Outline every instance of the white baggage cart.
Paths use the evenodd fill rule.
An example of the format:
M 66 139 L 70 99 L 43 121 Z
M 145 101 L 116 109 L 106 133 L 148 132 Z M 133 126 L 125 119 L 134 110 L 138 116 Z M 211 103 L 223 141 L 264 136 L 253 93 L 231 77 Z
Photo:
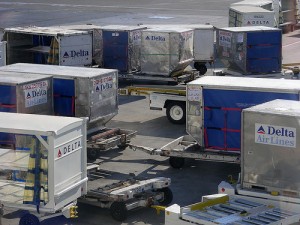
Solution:
M 41 115 L 23 114 L 8 113 L 0 112 L 0 132 L 14 134 L 16 138 L 18 146 L 22 146 L 23 150 L 4 148 L 0 148 L 0 168 L 1 172 L 0 191 L 0 201 L 3 211 L 20 209 L 28 212 L 23 215 L 20 219 L 19 225 L 29 224 L 36 225 L 40 224 L 40 220 L 47 219 L 59 215 L 63 215 L 68 218 L 76 217 L 77 199 L 86 193 L 87 189 L 86 146 L 86 119 L 61 117 Z

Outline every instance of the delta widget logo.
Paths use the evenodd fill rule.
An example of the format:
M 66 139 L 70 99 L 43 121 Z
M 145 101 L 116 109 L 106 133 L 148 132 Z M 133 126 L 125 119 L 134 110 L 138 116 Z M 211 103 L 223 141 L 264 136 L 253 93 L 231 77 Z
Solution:
M 89 51 L 80 49 L 81 50 L 74 51 L 76 50 L 71 50 L 70 52 L 66 52 L 63 54 L 63 58 L 73 58 L 82 57 L 89 56 Z
M 258 134 L 265 134 L 265 130 L 264 130 L 263 126 L 260 126 L 257 131 Z
M 289 127 L 283 126 L 277 126 L 268 124 L 257 124 L 256 122 L 255 127 L 255 143 L 271 145 L 274 145 L 284 147 L 291 147 L 296 148 L 296 128 Z

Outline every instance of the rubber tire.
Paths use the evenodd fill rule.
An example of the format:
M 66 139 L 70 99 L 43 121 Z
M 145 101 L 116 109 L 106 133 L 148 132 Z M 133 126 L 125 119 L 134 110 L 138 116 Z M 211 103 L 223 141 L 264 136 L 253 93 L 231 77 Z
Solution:
M 183 167 L 185 162 L 185 159 L 180 157 L 170 157 L 169 159 L 169 163 L 171 166 L 172 167 L 176 169 L 179 169 Z
M 24 215 L 20 218 L 19 225 L 40 225 L 40 221 L 39 221 L 38 217 L 37 217 L 34 215 L 29 213 Z
M 124 150 L 129 146 L 125 144 L 126 145 L 117 145 L 117 146 L 120 150 Z
M 87 158 L 92 161 L 96 161 L 94 160 L 98 159 L 99 155 L 99 153 L 98 149 L 90 148 L 88 148 L 87 151 Z
M 111 206 L 110 207 L 110 213 L 113 218 L 118 221 L 121 222 L 127 219 L 128 213 L 128 211 L 124 202 L 113 202 Z
M 163 206 L 168 206 L 173 200 L 173 194 L 170 188 L 169 187 L 165 187 L 165 188 L 160 189 L 157 191 L 165 193 L 164 194 L 164 199 L 161 201 L 159 201 L 159 204 Z
M 195 62 L 194 64 L 194 68 L 199 71 L 200 75 L 204 75 L 207 71 L 207 67 L 206 67 L 205 63 Z
M 166 115 L 169 121 L 174 124 L 184 124 L 186 120 L 186 106 L 184 102 L 172 102 L 168 104 L 166 108 Z M 182 111 L 182 116 L 179 120 L 177 119 L 178 120 L 174 119 L 171 115 L 171 112 L 174 107 L 180 107 Z

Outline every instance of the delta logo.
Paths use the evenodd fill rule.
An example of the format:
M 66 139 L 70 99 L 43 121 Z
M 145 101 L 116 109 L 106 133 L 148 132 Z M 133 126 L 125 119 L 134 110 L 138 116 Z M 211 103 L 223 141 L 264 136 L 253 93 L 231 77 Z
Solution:
M 295 133 L 294 129 L 290 129 L 286 127 L 282 127 L 267 125 L 265 125 L 266 129 L 266 132 L 263 125 L 262 125 L 257 129 L 257 133 L 260 134 L 274 135 L 279 136 L 291 137 L 295 137 Z
M 89 51 L 80 49 L 80 50 L 77 51 L 73 50 L 69 51 L 71 52 L 66 52 L 63 54 L 63 58 L 75 58 L 89 56 Z
M 146 36 L 145 40 L 150 41 L 161 41 L 162 42 L 166 41 L 166 38 L 162 36 Z
M 272 125 L 264 124 L 257 124 L 256 122 L 255 127 L 255 131 L 256 129 L 255 136 L 255 143 L 274 145 L 285 147 L 291 147 L 295 148 L 296 146 L 296 128 L 281 126 Z
M 261 125 L 257 131 L 258 134 L 265 134 L 265 131 L 263 127 Z

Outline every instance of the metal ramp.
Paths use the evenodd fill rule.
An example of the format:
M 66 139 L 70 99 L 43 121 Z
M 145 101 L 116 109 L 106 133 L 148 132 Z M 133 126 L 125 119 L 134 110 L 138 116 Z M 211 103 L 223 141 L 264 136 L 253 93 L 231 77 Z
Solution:
M 186 221 L 197 224 L 213 225 L 217 224 L 240 225 L 262 225 L 271 224 L 269 225 L 281 224 L 281 225 L 294 223 L 299 222 L 300 214 L 279 209 L 280 208 L 273 208 L 270 206 L 243 199 L 232 199 L 225 203 L 217 204 L 202 208 L 199 210 L 191 210 L 191 208 L 183 208 L 181 214 L 181 218 Z

